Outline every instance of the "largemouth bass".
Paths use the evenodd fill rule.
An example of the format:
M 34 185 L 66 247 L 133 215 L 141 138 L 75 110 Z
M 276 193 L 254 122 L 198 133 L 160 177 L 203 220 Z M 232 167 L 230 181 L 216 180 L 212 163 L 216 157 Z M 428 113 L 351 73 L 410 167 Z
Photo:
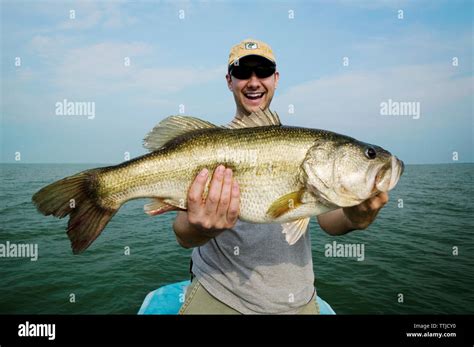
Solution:
M 282 126 L 276 114 L 268 110 L 258 112 L 234 121 L 226 127 L 221 127 L 193 117 L 171 116 L 159 123 L 145 138 L 143 146 L 153 152 L 117 165 L 88 170 L 55 182 L 43 188 L 33 196 L 33 201 L 41 213 L 61 218 L 70 215 L 67 231 L 74 254 L 82 252 L 95 240 L 121 206 L 129 200 L 140 198 L 152 198 L 153 202 L 145 206 L 145 210 L 150 216 L 174 210 L 186 210 L 188 189 L 198 173 L 206 167 L 211 173 L 220 163 L 232 169 L 234 177 L 240 188 L 240 219 L 251 223 L 280 223 L 287 242 L 293 245 L 306 231 L 310 217 L 343 207 L 354 206 L 379 193 L 388 191 L 396 185 L 403 171 L 403 162 L 380 147 L 355 140 L 350 137 L 322 130 L 286 126 Z

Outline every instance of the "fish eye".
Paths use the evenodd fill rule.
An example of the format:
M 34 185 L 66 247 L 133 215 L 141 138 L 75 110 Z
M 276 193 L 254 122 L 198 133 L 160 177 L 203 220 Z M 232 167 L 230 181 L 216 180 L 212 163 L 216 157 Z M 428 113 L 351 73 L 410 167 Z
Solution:
M 373 160 L 371 159 L 375 159 L 377 154 L 375 149 L 372 147 L 367 147 L 365 151 L 365 155 L 368 159 Z

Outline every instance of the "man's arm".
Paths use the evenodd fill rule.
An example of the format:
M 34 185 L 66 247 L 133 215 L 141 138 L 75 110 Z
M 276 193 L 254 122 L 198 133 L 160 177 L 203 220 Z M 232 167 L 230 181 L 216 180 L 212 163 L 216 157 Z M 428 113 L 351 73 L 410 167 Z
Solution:
M 179 212 L 173 224 L 173 228 L 178 242 L 183 248 L 190 248 L 200 246 L 204 244 L 225 230 L 233 227 L 237 221 L 239 212 L 240 198 L 239 188 L 237 182 L 233 180 L 232 174 L 232 170 L 221 165 L 216 168 L 210 184 L 209 192 L 207 197 L 204 201 L 203 195 L 209 173 L 206 169 L 202 170 L 196 177 L 188 192 L 187 203 L 187 212 Z
M 381 193 L 378 195 L 365 201 L 359 205 L 340 209 L 328 212 L 317 217 L 321 228 L 330 235 L 342 235 L 354 230 L 361 229 L 359 230 L 365 229 L 374 221 L 379 211 L 388 201 L 388 193 Z

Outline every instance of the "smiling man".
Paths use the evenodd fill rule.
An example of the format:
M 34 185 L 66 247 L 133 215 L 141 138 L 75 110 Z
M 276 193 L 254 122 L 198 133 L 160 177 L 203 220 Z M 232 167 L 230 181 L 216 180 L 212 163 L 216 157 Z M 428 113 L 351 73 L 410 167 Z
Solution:
M 268 108 L 272 99 L 279 80 L 279 72 L 276 71 L 276 65 L 273 54 L 269 46 L 261 42 L 247 40 L 233 47 L 230 54 L 228 64 L 228 73 L 226 77 L 229 89 L 233 92 L 237 110 L 237 115 L 243 117 L 260 109 L 264 109 Z
M 179 244 L 187 248 L 194 248 L 192 256 L 192 273 L 196 276 L 187 291 L 185 301 L 180 311 L 181 314 L 253 314 L 257 313 L 280 314 L 316 314 L 320 311 L 316 304 L 310 234 L 308 233 L 292 246 L 287 244 L 280 224 L 251 224 L 238 220 L 240 196 L 238 182 L 233 180 L 231 170 L 221 165 L 213 172 L 207 199 L 202 199 L 209 173 L 206 169 L 196 177 L 188 193 L 188 212 L 179 212 L 173 226 Z M 231 48 L 228 64 L 227 84 L 234 97 L 236 105 L 236 116 L 232 122 L 238 122 L 257 110 L 269 108 L 279 79 L 274 54 L 267 44 L 249 38 Z M 388 200 L 387 194 L 383 193 L 357 206 L 332 211 L 317 217 L 321 228 L 331 235 L 341 235 L 353 230 L 367 228 Z

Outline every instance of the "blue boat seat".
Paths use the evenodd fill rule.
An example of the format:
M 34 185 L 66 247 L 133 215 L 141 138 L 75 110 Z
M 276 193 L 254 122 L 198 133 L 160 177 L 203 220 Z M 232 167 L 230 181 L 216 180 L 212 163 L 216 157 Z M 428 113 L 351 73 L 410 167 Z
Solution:
M 140 315 L 154 314 L 161 315 L 176 315 L 183 303 L 185 298 L 186 289 L 190 282 L 189 280 L 163 286 L 149 293 L 146 297 L 138 313 Z M 330 315 L 336 314 L 329 304 L 318 296 L 316 297 L 317 301 L 319 305 L 321 314 Z

